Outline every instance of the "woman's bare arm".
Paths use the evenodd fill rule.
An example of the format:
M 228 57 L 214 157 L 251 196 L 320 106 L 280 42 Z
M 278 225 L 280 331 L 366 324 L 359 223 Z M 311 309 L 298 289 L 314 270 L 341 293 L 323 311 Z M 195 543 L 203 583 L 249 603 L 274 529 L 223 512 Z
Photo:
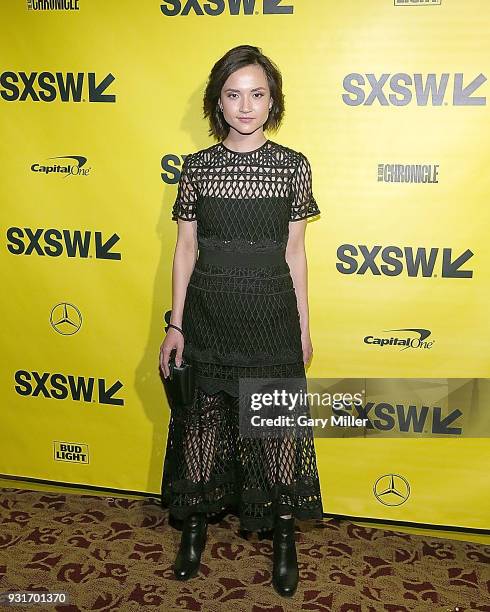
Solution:
M 185 221 L 178 219 L 178 234 L 174 254 L 172 270 L 172 304 L 171 323 L 181 328 L 182 324 L 184 305 L 189 281 L 196 263 L 198 247 L 197 238 L 197 221 Z M 166 378 L 169 374 L 168 364 L 171 351 L 176 348 L 175 362 L 177 366 L 181 365 L 184 346 L 184 339 L 180 331 L 170 327 L 161 346 L 160 355 L 160 366 Z
M 310 338 L 309 323 L 308 284 L 308 274 L 307 261 L 305 247 L 305 231 L 307 222 L 305 218 L 301 220 L 295 221 L 289 223 L 289 236 L 285 256 L 287 262 L 290 269 L 292 279 L 295 291 L 300 321 L 303 352 L 303 360 L 305 364 L 310 360 L 313 351 Z
M 172 273 L 172 310 L 171 323 L 180 327 L 182 323 L 182 318 L 185 299 L 188 284 L 196 262 L 198 249 L 197 238 L 197 221 L 188 221 L 178 220 L 178 233 L 174 255 Z

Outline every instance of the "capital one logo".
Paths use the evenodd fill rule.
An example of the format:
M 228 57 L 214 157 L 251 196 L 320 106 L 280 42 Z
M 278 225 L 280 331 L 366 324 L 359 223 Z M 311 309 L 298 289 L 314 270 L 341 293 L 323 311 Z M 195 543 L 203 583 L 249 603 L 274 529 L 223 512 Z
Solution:
M 190 14 L 198 15 L 219 16 L 226 12 L 230 15 L 256 15 L 260 14 L 267 15 L 293 14 L 295 8 L 290 4 L 283 4 L 283 0 L 210 0 L 206 1 L 202 0 L 165 0 L 160 7 L 164 16 L 186 16 Z
M 50 102 L 57 100 L 64 102 L 109 102 L 113 104 L 116 100 L 116 95 L 104 93 L 116 78 L 110 73 L 101 78 L 97 78 L 95 73 L 52 72 L 46 71 L 25 73 L 27 72 L 5 71 L 0 74 L 0 97 L 7 102 L 18 101 L 24 102 L 29 99 L 36 102 Z
M 52 173 L 62 175 L 64 179 L 73 176 L 88 176 L 92 168 L 86 166 L 87 158 L 79 155 L 65 155 L 47 158 L 53 160 L 70 160 L 61 165 L 55 162 L 46 164 L 35 163 L 31 164 L 31 171 L 42 174 L 50 174 Z
M 401 346 L 400 350 L 415 349 L 431 349 L 435 341 L 436 340 L 427 340 L 431 334 L 431 330 L 420 328 L 400 328 L 398 329 L 382 330 L 386 332 L 408 332 L 408 334 L 403 337 L 398 336 L 384 337 L 376 337 L 372 335 L 368 335 L 364 337 L 364 343 L 370 346 L 380 348 L 388 346 Z M 410 335 L 415 333 L 415 338 Z
M 459 73 L 426 74 L 416 73 L 412 75 L 401 73 L 392 74 L 384 73 L 378 77 L 373 73 L 350 73 L 344 77 L 342 100 L 348 106 L 372 105 L 376 103 L 383 106 L 405 106 L 412 103 L 418 106 L 482 106 L 486 106 L 486 96 L 480 96 L 474 95 L 488 79 L 481 73 L 475 77 Z

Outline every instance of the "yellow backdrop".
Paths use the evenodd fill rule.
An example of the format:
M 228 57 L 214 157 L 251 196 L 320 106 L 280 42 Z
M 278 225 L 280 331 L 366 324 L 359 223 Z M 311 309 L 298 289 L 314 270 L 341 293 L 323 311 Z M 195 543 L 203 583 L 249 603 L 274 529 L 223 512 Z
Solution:
M 16 0 L 0 6 L 2 21 L 0 95 L 2 131 L 3 317 L 3 347 L 0 473 L 8 475 L 158 494 L 169 413 L 158 371 L 158 350 L 163 337 L 163 313 L 171 307 L 171 264 L 177 229 L 170 216 L 183 155 L 212 144 L 201 111 L 203 90 L 211 65 L 229 48 L 244 43 L 257 45 L 279 65 L 284 79 L 287 112 L 282 129 L 269 137 L 306 154 L 312 164 L 314 193 L 323 214 L 307 227 L 311 330 L 315 354 L 308 377 L 382 379 L 416 378 L 465 379 L 481 414 L 487 407 L 483 379 L 489 375 L 488 270 L 489 175 L 488 96 L 490 5 L 484 0 L 422 2 L 394 0 L 258 0 L 246 15 L 250 2 L 72 0 L 63 10 L 50 10 L 50 2 Z M 481 529 L 489 528 L 489 437 L 470 437 L 454 436 L 316 439 L 325 512 L 354 516 Z M 435 405 L 423 389 L 387 380 L 375 388 L 376 401 Z M 389 488 L 391 474 L 404 502 L 397 505 L 380 502 L 380 491 Z

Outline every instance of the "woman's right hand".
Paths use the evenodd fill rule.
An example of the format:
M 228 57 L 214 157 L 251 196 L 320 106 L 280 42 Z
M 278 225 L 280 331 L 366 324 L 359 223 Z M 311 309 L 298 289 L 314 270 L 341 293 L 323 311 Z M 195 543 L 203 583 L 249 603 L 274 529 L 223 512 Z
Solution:
M 184 338 L 181 332 L 171 327 L 169 327 L 167 334 L 160 348 L 160 357 L 159 355 L 160 368 L 165 378 L 166 378 L 170 375 L 169 364 L 168 366 L 171 350 L 176 349 L 175 362 L 177 366 L 181 365 L 184 346 Z

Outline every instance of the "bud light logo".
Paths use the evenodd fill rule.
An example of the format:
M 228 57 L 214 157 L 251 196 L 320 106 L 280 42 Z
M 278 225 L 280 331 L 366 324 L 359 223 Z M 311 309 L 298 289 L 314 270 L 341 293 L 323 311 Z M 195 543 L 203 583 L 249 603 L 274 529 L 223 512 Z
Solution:
M 63 461 L 73 463 L 79 463 L 88 464 L 89 462 L 88 444 L 75 444 L 57 441 L 54 441 L 54 461 Z

